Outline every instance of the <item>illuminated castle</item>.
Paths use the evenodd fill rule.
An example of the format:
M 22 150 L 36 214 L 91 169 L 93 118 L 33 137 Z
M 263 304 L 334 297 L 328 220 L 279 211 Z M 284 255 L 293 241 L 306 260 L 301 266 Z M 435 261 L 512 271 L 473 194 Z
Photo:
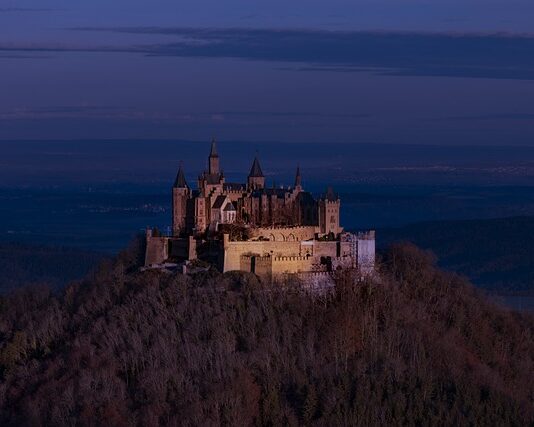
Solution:
M 297 166 L 294 187 L 266 188 L 264 175 L 258 158 L 254 158 L 246 183 L 228 183 L 221 168 L 216 142 L 212 141 L 208 161 L 208 169 L 199 175 L 197 189 L 192 189 L 187 182 L 181 165 L 172 190 L 172 236 L 157 236 L 151 229 L 147 230 L 146 266 L 172 265 L 182 261 L 190 261 L 198 258 L 209 260 L 224 272 L 232 270 L 250 271 L 264 277 L 272 277 L 282 274 L 328 274 L 341 269 L 356 269 L 362 274 L 370 274 L 374 271 L 375 239 L 373 231 L 355 234 L 344 232 L 340 224 L 340 199 L 331 187 L 317 199 L 303 189 L 300 170 Z
M 179 169 L 173 189 L 173 235 L 178 237 L 192 234 L 199 235 L 209 230 L 214 231 L 222 224 L 242 224 L 254 227 L 293 226 L 317 226 L 319 233 L 337 235 L 341 230 L 339 226 L 340 200 L 331 189 L 317 202 L 309 192 L 305 192 L 302 188 L 300 170 L 297 168 L 294 186 L 286 188 L 266 188 L 264 175 L 257 157 L 253 161 L 246 183 L 227 183 L 221 169 L 215 141 L 212 141 L 208 162 L 208 169 L 198 176 L 198 189 L 192 190 L 186 181 L 183 168 Z

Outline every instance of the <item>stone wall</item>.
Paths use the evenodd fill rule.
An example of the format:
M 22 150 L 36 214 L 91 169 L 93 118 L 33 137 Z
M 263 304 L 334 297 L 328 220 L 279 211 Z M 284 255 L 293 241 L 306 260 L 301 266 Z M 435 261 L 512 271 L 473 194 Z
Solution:
M 152 230 L 147 230 L 146 243 L 145 266 L 148 266 L 156 264 L 160 264 L 166 261 L 169 257 L 168 250 L 168 237 L 152 237 Z
M 188 238 L 175 238 L 170 240 L 169 247 L 169 255 L 174 258 L 179 258 L 188 259 Z
M 258 275 L 260 270 L 267 274 L 292 273 L 317 270 L 317 265 L 321 264 L 322 259 L 329 258 L 334 268 L 341 265 L 351 267 L 352 256 L 350 243 L 333 241 L 288 241 L 282 242 L 267 240 L 236 242 L 229 240 L 228 235 L 224 235 L 224 254 L 223 271 L 240 270 L 253 271 Z
M 313 264 L 318 262 L 314 257 L 292 256 L 278 256 L 272 258 L 272 274 L 276 275 L 286 273 L 295 273 L 313 271 Z
M 374 273 L 375 263 L 375 239 L 358 239 L 358 267 L 362 275 L 370 275 Z
M 286 255 L 287 256 L 300 254 L 300 241 L 290 242 L 262 241 L 229 242 L 228 235 L 224 235 L 224 271 L 240 270 L 241 260 L 241 255 L 274 256 Z
M 262 238 L 266 240 L 281 242 L 287 242 L 308 240 L 313 239 L 318 231 L 318 228 L 314 226 L 293 226 L 291 227 L 263 227 L 252 229 L 252 239 Z

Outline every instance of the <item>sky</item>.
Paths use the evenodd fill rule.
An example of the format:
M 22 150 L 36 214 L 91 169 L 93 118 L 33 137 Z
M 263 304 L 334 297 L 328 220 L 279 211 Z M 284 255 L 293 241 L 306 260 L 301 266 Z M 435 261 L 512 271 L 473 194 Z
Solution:
M 94 0 L 88 3 L 75 0 L 0 0 L 0 141 L 24 139 L 145 139 L 208 140 L 213 136 L 223 141 L 277 142 L 298 143 L 310 142 L 465 145 L 534 145 L 534 3 L 530 0 L 362 0 L 224 1 L 206 0 L 184 1 Z

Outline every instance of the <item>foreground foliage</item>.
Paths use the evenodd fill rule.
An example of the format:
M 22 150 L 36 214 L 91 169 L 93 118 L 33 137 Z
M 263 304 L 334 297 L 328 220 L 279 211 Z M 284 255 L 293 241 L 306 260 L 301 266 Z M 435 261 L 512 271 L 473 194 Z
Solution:
M 431 256 L 411 246 L 395 246 L 382 262 L 383 284 L 364 283 L 353 286 L 349 277 L 340 277 L 335 291 L 331 295 L 315 296 L 301 291 L 262 286 L 253 275 L 202 273 L 193 278 L 154 272 L 136 273 L 131 268 L 136 256 L 124 257 L 85 282 L 68 287 L 61 296 L 55 296 L 45 289 L 21 290 L 1 300 L 0 323 L 0 424 L 5 425 L 297 425 L 427 425 L 432 424 L 525 425 L 533 422 L 534 376 L 534 322 L 530 317 L 499 309 L 484 301 L 473 287 L 456 276 L 438 271 Z

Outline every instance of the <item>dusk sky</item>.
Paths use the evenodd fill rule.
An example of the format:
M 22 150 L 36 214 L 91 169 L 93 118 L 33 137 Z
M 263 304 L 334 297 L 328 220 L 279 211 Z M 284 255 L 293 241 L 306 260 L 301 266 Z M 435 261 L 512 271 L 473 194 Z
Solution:
M 0 140 L 25 139 L 82 139 L 151 138 L 206 141 L 213 135 L 222 140 L 302 142 L 390 143 L 504 145 L 534 145 L 534 3 L 530 0 L 430 0 L 272 1 L 267 2 L 196 0 L 191 2 L 122 0 L 104 1 L 42 0 L 0 1 Z

